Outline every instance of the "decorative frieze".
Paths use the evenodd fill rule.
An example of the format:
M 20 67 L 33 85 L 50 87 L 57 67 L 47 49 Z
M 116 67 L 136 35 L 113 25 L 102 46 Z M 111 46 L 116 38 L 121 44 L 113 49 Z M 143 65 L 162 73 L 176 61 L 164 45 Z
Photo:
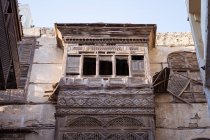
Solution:
M 151 107 L 155 106 L 153 104 L 154 97 L 150 95 L 128 95 L 130 94 L 124 95 L 113 95 L 103 94 L 100 94 L 96 95 L 81 96 L 77 96 L 71 97 L 72 96 L 66 97 L 59 97 L 58 101 L 58 105 L 76 107 Z
M 63 134 L 63 140 L 91 140 L 89 139 L 97 140 L 95 139 L 100 140 L 125 140 L 123 139 L 128 140 L 149 140 L 149 137 L 147 132 L 141 132 L 119 133 L 120 132 L 116 133 L 117 132 L 113 133 L 113 132 L 108 133 L 94 132 L 95 131 L 91 132 L 82 133 L 74 132 L 68 132 Z
M 60 80 L 59 84 L 61 88 L 68 87 L 68 88 L 72 88 L 76 86 L 91 87 L 102 87 L 106 88 L 113 87 L 143 87 L 145 88 L 150 86 L 146 81 L 144 77 L 130 77 L 132 78 L 127 77 L 121 78 L 122 77 L 116 78 L 106 78 L 100 77 L 102 78 L 86 77 L 81 78 L 69 77 L 64 77 Z
M 79 140 L 80 138 L 89 140 L 88 139 L 93 137 L 94 140 L 98 140 L 99 136 L 106 140 L 111 139 L 117 140 L 120 139 L 132 140 L 137 139 L 149 140 L 153 140 L 153 131 L 154 121 L 152 116 L 126 115 L 109 115 L 107 114 L 105 118 L 103 115 L 92 116 L 94 115 L 85 116 L 83 115 L 75 115 L 73 116 L 71 115 L 67 117 L 58 119 L 58 123 L 60 127 L 59 137 L 63 139 L 75 139 Z
M 144 51 L 146 47 L 142 46 L 137 45 L 139 44 L 133 45 L 99 45 L 101 46 L 97 45 L 85 45 L 79 46 L 75 44 L 76 45 L 68 45 L 68 53 L 71 53 L 75 51 L 88 51 L 86 52 L 91 51 L 89 52 L 101 51 L 108 52 L 106 51 L 121 52 L 126 52 L 135 51 L 139 53 L 144 53 Z
M 56 115 L 59 116 L 77 114 L 77 115 L 84 114 L 82 115 L 97 114 L 107 114 L 120 115 L 124 114 L 125 116 L 125 114 L 130 115 L 138 114 L 139 115 L 154 115 L 154 108 L 57 108 Z
M 121 88 L 105 89 L 93 89 L 95 88 L 91 89 L 92 88 L 84 89 L 80 89 L 76 88 L 76 89 L 72 87 L 73 88 L 62 90 L 59 92 L 59 97 L 65 96 L 65 97 L 69 96 L 69 97 L 73 96 L 88 95 L 86 96 L 93 95 L 99 95 L 103 94 L 112 95 L 117 97 L 119 95 L 125 95 L 123 94 L 131 96 L 134 95 L 148 95 L 153 96 L 153 90 L 149 88 Z

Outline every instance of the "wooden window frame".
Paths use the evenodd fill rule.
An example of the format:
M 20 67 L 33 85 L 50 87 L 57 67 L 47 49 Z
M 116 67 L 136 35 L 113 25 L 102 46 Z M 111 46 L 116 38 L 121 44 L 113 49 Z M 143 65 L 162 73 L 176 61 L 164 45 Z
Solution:
M 113 54 L 115 55 L 109 54 L 94 54 L 89 53 L 91 54 L 68 54 L 66 62 L 66 76 L 81 77 L 94 77 L 98 78 L 102 77 L 108 77 L 112 78 L 127 77 L 139 76 L 141 77 L 145 75 L 145 58 L 144 54 Z M 94 75 L 85 75 L 83 74 L 84 58 L 89 56 L 95 56 L 96 60 L 96 74 Z M 100 68 L 99 68 L 100 66 L 99 61 L 100 63 L 100 58 L 104 58 L 102 57 L 110 57 L 110 61 L 112 61 L 112 75 L 100 75 L 100 71 L 99 73 Z M 127 57 L 128 65 L 128 75 L 117 75 L 117 71 L 116 73 L 117 68 L 116 63 L 116 59 L 120 57 Z M 80 60 L 78 68 L 79 69 L 77 74 L 71 74 L 68 72 L 67 74 L 67 70 L 69 62 L 69 57 L 79 57 Z M 133 72 L 132 67 L 132 57 L 134 56 L 138 56 L 143 57 L 143 60 L 134 60 L 137 61 L 141 61 L 142 64 L 143 62 L 143 70 L 139 73 L 137 74 Z

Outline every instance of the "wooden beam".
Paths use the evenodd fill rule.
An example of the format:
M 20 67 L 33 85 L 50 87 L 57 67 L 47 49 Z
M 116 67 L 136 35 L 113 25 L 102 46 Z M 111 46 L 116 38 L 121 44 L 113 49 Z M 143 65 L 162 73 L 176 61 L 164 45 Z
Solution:
M 192 105 L 192 104 L 186 101 L 180 97 L 169 91 L 168 92 L 178 99 L 184 102 L 185 103 L 189 104 L 187 105 Z
M 189 79 L 187 83 L 180 93 L 179 94 L 178 96 L 180 97 L 184 92 L 190 83 L 191 81 L 191 79 Z

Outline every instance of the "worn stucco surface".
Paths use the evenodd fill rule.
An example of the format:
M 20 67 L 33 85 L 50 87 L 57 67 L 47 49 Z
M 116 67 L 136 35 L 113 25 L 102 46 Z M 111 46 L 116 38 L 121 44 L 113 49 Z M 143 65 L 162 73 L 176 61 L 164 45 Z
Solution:
M 24 29 L 24 36 L 35 36 L 37 39 L 35 52 L 32 67 L 29 83 L 28 91 L 27 96 L 27 103 L 24 105 L 5 105 L 0 107 L 0 123 L 2 128 L 22 128 L 26 129 L 31 128 L 36 132 L 34 133 L 29 133 L 25 135 L 25 140 L 54 140 L 55 116 L 54 117 L 55 109 L 55 105 L 49 102 L 48 99 L 52 92 L 48 92 L 53 90 L 52 85 L 59 81 L 61 76 L 62 70 L 63 51 L 61 49 L 57 48 L 56 41 L 53 30 L 37 28 L 32 28 L 28 29 Z
M 169 54 L 176 51 L 190 51 L 195 52 L 194 46 L 192 38 L 192 35 L 189 33 L 171 32 L 167 32 L 169 33 L 157 33 L 156 42 L 156 46 L 149 51 L 149 57 L 151 74 L 152 76 L 157 72 L 158 72 L 163 69 L 163 68 L 168 66 L 167 63 L 167 58 L 168 54 Z
M 17 127 L 15 128 L 22 127 L 33 127 L 37 125 L 54 125 L 55 123 L 54 115 L 55 109 L 53 105 L 47 104 L 49 105 L 45 105 L 39 104 L 41 105 L 9 105 L 1 106 L 0 109 L 0 123 L 2 127 Z
M 155 94 L 155 103 L 156 125 L 156 140 L 191 140 L 197 138 L 210 138 L 210 120 L 208 114 L 208 108 L 206 103 L 193 103 L 191 106 L 184 103 L 173 103 L 173 98 L 170 94 L 165 93 L 161 94 Z M 149 53 L 151 74 L 153 75 L 161 70 L 165 67 L 167 67 L 167 55 L 175 51 L 195 51 L 194 48 L 192 37 L 190 33 L 157 33 L 156 47 L 152 49 Z
M 209 135 L 210 137 L 209 133 L 209 129 L 208 128 L 194 129 L 179 129 L 181 130 L 172 129 L 156 128 L 156 140 L 190 140 L 198 138 L 210 138 Z
M 44 102 L 48 102 L 48 98 L 50 94 L 51 93 L 47 93 L 44 91 L 48 91 L 52 90 L 52 85 L 58 82 L 59 82 L 61 75 L 62 71 L 63 51 L 59 48 L 56 45 L 56 40 L 53 33 L 48 33 L 48 31 L 41 31 L 45 33 L 46 34 L 41 35 L 41 37 L 37 39 L 37 42 L 38 46 L 36 50 L 35 48 L 35 53 L 33 62 L 31 75 L 30 80 L 28 97 L 28 101 L 36 103 Z

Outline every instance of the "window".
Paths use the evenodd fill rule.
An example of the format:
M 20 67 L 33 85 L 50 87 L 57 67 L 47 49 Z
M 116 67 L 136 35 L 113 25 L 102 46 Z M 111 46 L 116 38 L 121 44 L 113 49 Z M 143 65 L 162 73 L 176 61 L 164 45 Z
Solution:
M 104 54 L 96 55 L 82 54 L 80 55 L 69 55 L 67 59 L 66 72 L 67 75 L 76 76 L 80 75 L 83 76 L 129 76 L 129 72 L 131 76 L 142 76 L 144 73 L 144 56 L 142 55 L 135 55 L 131 56 L 127 55 L 118 55 Z
M 132 58 L 132 60 L 144 60 L 144 56 L 142 55 L 133 55 Z
M 99 75 L 112 75 L 112 69 L 113 65 L 112 67 L 112 61 L 111 56 L 100 56 L 99 59 Z
M 83 65 L 83 75 L 96 75 L 96 56 L 84 56 Z
M 128 57 L 129 56 L 116 56 L 116 75 L 123 76 L 128 76 L 129 74 L 128 58 Z
M 142 55 L 133 55 L 135 56 L 131 56 L 131 60 L 132 58 L 131 63 L 131 70 L 133 75 L 145 74 L 144 73 L 144 56 Z
M 66 74 L 69 75 L 79 75 L 80 73 L 80 56 L 68 56 L 66 70 Z

